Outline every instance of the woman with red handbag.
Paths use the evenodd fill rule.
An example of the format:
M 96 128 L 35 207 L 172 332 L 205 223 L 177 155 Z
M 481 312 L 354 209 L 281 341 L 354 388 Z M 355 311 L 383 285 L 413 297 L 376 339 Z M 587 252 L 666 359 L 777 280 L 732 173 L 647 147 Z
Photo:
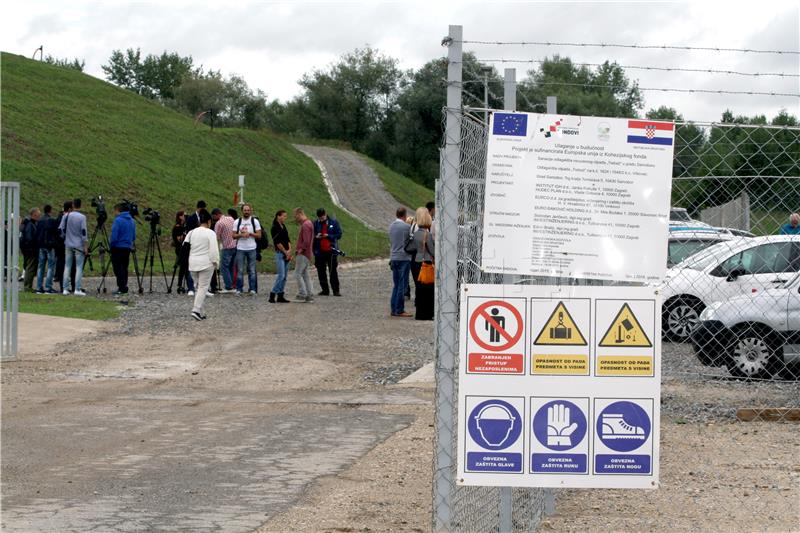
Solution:
M 418 228 L 413 237 L 416 250 L 415 262 L 419 264 L 418 275 L 416 279 L 416 307 L 415 320 L 434 320 L 434 292 L 435 270 L 435 245 L 433 236 L 431 232 L 432 218 L 427 208 L 421 207 L 416 210 L 415 218 Z

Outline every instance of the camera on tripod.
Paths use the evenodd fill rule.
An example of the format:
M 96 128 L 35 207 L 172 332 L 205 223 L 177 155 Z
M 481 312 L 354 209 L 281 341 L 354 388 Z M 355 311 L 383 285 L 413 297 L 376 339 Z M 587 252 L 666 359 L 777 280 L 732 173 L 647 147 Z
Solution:
M 139 210 L 138 205 L 134 202 L 130 200 L 126 199 L 122 199 L 121 204 L 126 207 L 131 216 L 135 218 L 139 216 Z
M 144 220 L 150 222 L 151 226 L 155 227 L 160 224 L 160 214 L 158 211 L 148 207 L 144 209 L 143 213 L 144 217 Z
M 100 195 L 91 199 L 91 206 L 95 208 L 96 213 L 98 221 L 98 224 L 101 224 L 107 220 L 107 211 L 103 197 Z

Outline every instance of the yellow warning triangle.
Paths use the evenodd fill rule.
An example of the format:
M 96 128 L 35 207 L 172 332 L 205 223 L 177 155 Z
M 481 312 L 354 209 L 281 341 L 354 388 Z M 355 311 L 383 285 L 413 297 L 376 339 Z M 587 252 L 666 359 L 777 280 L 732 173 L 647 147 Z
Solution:
M 587 345 L 587 341 L 582 334 L 562 301 L 556 307 L 537 337 L 534 343 L 536 345 L 584 346 Z
M 611 325 L 601 340 L 599 346 L 604 347 L 652 347 L 653 345 L 636 317 L 627 303 L 624 303 Z

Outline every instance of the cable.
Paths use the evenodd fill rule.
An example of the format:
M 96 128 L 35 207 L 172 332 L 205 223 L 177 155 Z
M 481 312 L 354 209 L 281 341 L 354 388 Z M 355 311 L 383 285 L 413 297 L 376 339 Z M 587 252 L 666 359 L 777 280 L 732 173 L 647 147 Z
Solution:
M 602 88 L 618 90 L 630 90 L 635 88 L 641 91 L 654 91 L 667 92 L 690 93 L 724 94 L 737 95 L 748 95 L 788 97 L 796 97 L 800 98 L 800 93 L 785 93 L 769 92 L 747 91 L 737 91 L 706 89 L 683 89 L 671 88 L 639 87 L 633 86 L 629 87 L 597 84 L 587 84 L 560 82 L 535 82 L 535 86 L 568 86 L 590 88 Z M 460 83 L 464 85 L 478 83 L 483 83 L 483 81 L 469 80 L 460 82 L 452 82 L 457 84 Z M 487 80 L 491 82 L 494 80 Z
M 752 73 L 727 70 L 720 70 L 707 68 L 701 69 L 696 69 L 673 67 L 654 67 L 644 66 L 616 65 L 621 68 L 635 70 L 678 72 L 705 73 L 714 74 L 721 74 L 756 77 L 764 77 L 768 76 L 800 78 L 800 74 L 774 73 Z M 484 62 L 519 63 L 542 64 L 547 61 L 530 59 L 526 60 L 520 59 L 478 59 L 475 61 Z M 571 63 L 576 66 L 597 67 L 605 66 L 604 63 Z M 610 65 L 615 65 L 611 62 Z
M 769 50 L 714 47 L 701 47 L 669 45 L 642 45 L 599 43 L 584 43 L 556 42 L 544 41 L 540 42 L 532 41 L 513 41 L 509 42 L 497 41 L 461 40 L 461 44 L 496 45 L 509 45 L 526 46 L 530 45 L 543 46 L 588 47 L 613 48 L 650 49 L 675 50 L 700 51 L 732 52 L 770 54 L 800 55 L 800 51 L 790 50 Z

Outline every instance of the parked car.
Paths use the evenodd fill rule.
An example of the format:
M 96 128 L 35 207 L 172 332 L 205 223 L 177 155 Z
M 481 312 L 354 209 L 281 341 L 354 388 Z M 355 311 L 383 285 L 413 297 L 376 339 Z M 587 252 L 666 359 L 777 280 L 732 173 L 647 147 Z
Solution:
M 800 269 L 800 236 L 783 235 L 751 238 L 736 238 L 716 244 L 690 257 L 683 262 L 668 270 L 662 288 L 664 304 L 662 314 L 662 330 L 667 338 L 679 341 L 688 340 L 692 332 L 697 326 L 701 312 L 712 302 L 726 300 L 737 295 L 754 293 L 770 288 L 781 286 Z
M 730 234 L 734 236 L 743 237 L 755 237 L 755 234 L 749 231 L 737 228 L 721 227 L 717 227 L 716 230 L 722 233 L 726 233 Z
M 695 227 L 675 226 L 671 224 L 669 228 L 667 266 L 672 267 L 680 263 L 692 255 L 717 243 L 730 240 L 734 238 L 733 234 L 721 232 L 710 228 Z
M 738 377 L 755 378 L 764 378 L 779 374 L 796 379 L 800 378 L 800 273 L 781 287 L 765 289 L 756 293 L 735 296 L 725 301 L 711 303 L 701 314 L 699 325 L 692 334 L 691 339 L 696 354 L 701 363 L 708 366 L 727 366 L 731 374 Z
M 670 216 L 669 220 L 670 226 L 679 226 L 681 225 L 689 227 L 698 227 L 706 229 L 714 229 L 712 226 L 702 221 L 691 218 L 686 208 L 672 207 L 670 210 Z

